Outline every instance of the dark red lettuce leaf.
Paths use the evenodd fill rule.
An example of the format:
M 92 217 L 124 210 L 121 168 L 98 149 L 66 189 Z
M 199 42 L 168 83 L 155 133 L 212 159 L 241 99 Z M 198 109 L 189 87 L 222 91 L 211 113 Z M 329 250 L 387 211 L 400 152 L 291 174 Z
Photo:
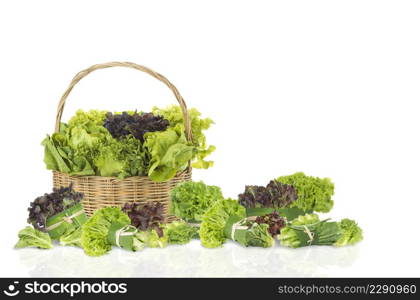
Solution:
M 104 127 L 108 129 L 108 130 L 114 138 L 120 138 L 127 135 L 131 134 L 137 139 L 143 142 L 144 140 L 144 134 L 148 132 L 162 131 L 166 130 L 169 125 L 169 121 L 160 116 L 156 116 L 151 113 L 142 113 L 140 114 L 136 112 L 132 114 L 125 112 L 121 114 L 113 114 L 108 112 L 105 119 L 104 123 Z
M 239 195 L 239 201 L 241 205 L 247 208 L 257 208 L 261 207 L 266 208 L 282 208 L 287 206 L 298 198 L 297 193 L 295 189 L 292 185 L 289 185 L 273 180 L 265 187 L 261 186 L 245 186 L 245 192 Z
M 274 211 L 275 212 L 266 215 L 260 216 L 256 218 L 255 222 L 259 224 L 268 224 L 269 226 L 268 230 L 270 234 L 274 237 L 280 234 L 280 230 L 284 227 L 286 226 L 286 219 L 281 216 L 280 216 L 278 212 Z
M 123 211 L 128 215 L 131 220 L 131 224 L 140 230 L 145 231 L 143 230 L 154 229 L 158 233 L 159 237 L 163 237 L 163 231 L 161 225 L 164 221 L 164 208 L 162 204 L 158 202 L 148 202 L 144 204 L 134 203 L 126 203 L 123 208 Z
M 54 188 L 52 193 L 47 193 L 37 198 L 32 202 L 30 203 L 30 207 L 28 208 L 29 214 L 28 223 L 33 225 L 35 229 L 45 232 L 46 230 L 46 220 L 51 217 L 75 205 L 80 202 L 83 198 L 83 193 L 76 192 L 72 189 L 72 185 L 66 187 Z

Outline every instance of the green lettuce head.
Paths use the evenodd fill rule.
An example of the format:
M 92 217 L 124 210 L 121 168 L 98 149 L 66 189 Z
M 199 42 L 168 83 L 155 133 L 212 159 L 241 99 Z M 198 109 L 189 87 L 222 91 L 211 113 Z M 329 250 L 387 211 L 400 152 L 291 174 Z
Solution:
M 221 246 L 225 242 L 226 238 L 224 231 L 227 220 L 232 216 L 237 216 L 242 218 L 246 218 L 246 213 L 245 208 L 238 203 L 238 201 L 231 199 L 221 199 L 214 204 L 211 208 L 209 208 L 202 218 L 203 220 L 200 226 L 199 235 L 203 246 L 209 248 L 213 248 Z
M 167 236 L 169 245 L 170 244 L 186 244 L 192 240 L 197 234 L 198 230 L 198 227 L 194 227 L 187 223 L 183 221 L 176 221 L 165 225 L 165 233 Z
M 189 181 L 178 184 L 171 192 L 171 203 L 170 210 L 172 214 L 189 222 L 200 222 L 202 219 L 204 214 L 214 203 L 223 198 L 222 192 L 220 188 L 216 186 L 205 185 L 202 181 L 198 182 Z
M 345 219 L 340 220 L 339 225 L 342 231 L 341 233 L 341 237 L 336 241 L 335 246 L 340 246 L 353 245 L 363 239 L 363 232 L 362 230 L 357 224 L 354 220 L 352 220 L 345 218 Z
M 94 256 L 100 256 L 106 253 L 111 250 L 112 246 L 108 241 L 108 234 L 112 223 L 119 223 L 122 225 L 127 225 L 131 223 L 130 218 L 122 211 L 120 207 L 105 207 L 107 208 L 102 208 L 96 211 L 93 215 L 82 227 L 82 231 L 80 243 L 84 250 L 87 255 Z
M 278 177 L 277 180 L 282 183 L 292 185 L 296 190 L 299 198 L 291 203 L 290 207 L 296 207 L 308 212 L 313 211 L 326 213 L 332 209 L 334 203 L 331 198 L 334 193 L 334 185 L 329 178 L 319 178 L 305 175 L 302 171 L 291 175 Z

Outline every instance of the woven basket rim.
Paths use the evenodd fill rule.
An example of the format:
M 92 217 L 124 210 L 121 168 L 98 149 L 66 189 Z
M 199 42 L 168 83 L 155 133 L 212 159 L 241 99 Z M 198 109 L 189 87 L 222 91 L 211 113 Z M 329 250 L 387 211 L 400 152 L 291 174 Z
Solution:
M 151 180 L 149 176 L 145 175 L 141 176 L 130 176 L 122 179 L 117 177 L 100 176 L 94 175 L 70 175 L 70 174 L 54 170 L 51 172 L 54 174 L 61 175 L 73 178 L 86 178 L 106 180 L 115 181 L 122 181 L 134 179 L 147 179 L 154 183 L 162 183 L 167 182 L 174 178 L 182 175 L 187 173 L 191 173 L 192 171 L 191 167 L 188 167 L 184 170 L 176 173 L 175 176 L 170 179 L 166 181 L 160 182 L 155 182 Z

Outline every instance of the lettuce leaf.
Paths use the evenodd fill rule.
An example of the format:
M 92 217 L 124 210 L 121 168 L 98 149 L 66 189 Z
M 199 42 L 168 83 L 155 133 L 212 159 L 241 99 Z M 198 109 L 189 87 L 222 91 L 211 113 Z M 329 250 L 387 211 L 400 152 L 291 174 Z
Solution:
M 189 181 L 178 184 L 171 192 L 171 201 L 170 212 L 176 216 L 183 219 L 188 222 L 200 222 L 204 214 L 214 203 L 223 198 L 222 192 L 220 188 L 216 186 L 206 185 L 202 181 L 198 182 Z
M 336 246 L 340 246 L 353 245 L 363 239 L 363 232 L 362 230 L 354 220 L 352 220 L 345 218 L 345 219 L 340 220 L 339 225 L 342 231 L 341 233 L 341 237 L 336 241 L 334 245 Z
M 122 225 L 126 225 L 130 224 L 130 220 L 128 216 L 118 207 L 108 207 L 97 210 L 93 215 L 82 227 L 81 244 L 86 254 L 93 256 L 99 256 L 105 254 L 110 250 L 111 250 L 111 246 L 107 239 L 109 229 L 112 223 L 119 223 Z
M 81 242 L 82 228 L 80 227 L 76 229 L 67 233 L 60 237 L 59 241 L 61 246 L 69 246 L 82 247 Z
M 158 182 L 166 181 L 174 177 L 177 172 L 185 169 L 189 161 L 193 156 L 193 146 L 189 145 L 183 132 L 178 132 L 173 129 L 169 128 L 165 131 L 161 132 L 149 132 L 144 135 L 145 139 L 144 147 L 147 149 L 150 159 L 148 174 L 151 180 Z
M 156 248 L 162 248 L 166 247 L 168 242 L 168 238 L 166 234 L 165 234 L 161 237 L 159 237 L 158 233 L 154 230 L 149 230 L 145 231 L 139 231 L 139 232 L 135 234 L 133 241 L 133 246 L 135 251 L 141 250 L 142 249 L 147 246 L 147 247 Z
M 15 248 L 35 247 L 43 249 L 47 249 L 52 248 L 52 242 L 50 237 L 48 234 L 35 229 L 32 227 L 28 226 L 18 232 L 18 235 L 19 239 L 15 246 Z
M 203 220 L 200 226 L 199 235 L 203 246 L 209 248 L 213 248 L 221 246 L 225 242 L 226 238 L 224 231 L 227 220 L 232 216 L 237 216 L 245 219 L 246 213 L 245 208 L 238 203 L 238 201 L 231 199 L 223 199 L 218 201 L 211 207 L 207 211 L 203 216 Z
M 291 203 L 289 207 L 296 207 L 305 211 L 328 212 L 332 209 L 334 203 L 331 198 L 334 193 L 334 185 L 329 178 L 323 178 L 308 176 L 301 172 L 299 172 L 291 175 L 278 177 L 277 179 L 280 183 L 292 185 L 296 190 L 299 198 Z
M 211 145 L 207 147 L 206 138 L 203 131 L 208 129 L 214 122 L 208 118 L 201 118 L 201 113 L 196 109 L 193 108 L 188 110 L 191 121 L 191 126 L 193 137 L 193 145 L 195 149 L 192 161 L 192 167 L 206 169 L 213 166 L 213 161 L 205 161 L 204 159 L 214 151 L 215 147 Z M 153 114 L 161 116 L 168 120 L 171 128 L 175 129 L 177 131 L 184 132 L 185 129 L 182 111 L 180 107 L 176 105 L 172 105 L 162 109 L 155 107 L 152 109 Z
M 198 227 L 194 227 L 187 223 L 183 221 L 176 221 L 165 225 L 165 233 L 167 236 L 169 245 L 170 244 L 186 244 L 189 242 L 197 235 Z

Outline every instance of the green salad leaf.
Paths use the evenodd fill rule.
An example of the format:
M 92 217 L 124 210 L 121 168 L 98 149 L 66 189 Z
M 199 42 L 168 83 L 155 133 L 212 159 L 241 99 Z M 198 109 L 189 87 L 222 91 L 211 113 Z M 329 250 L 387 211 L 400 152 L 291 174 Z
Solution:
M 346 218 L 341 220 L 338 224 L 342 230 L 341 237 L 336 241 L 334 245 L 337 246 L 353 245 L 363 239 L 363 232 L 362 230 L 357 224 L 354 220 L 351 220 Z
M 198 235 L 198 227 L 195 227 L 183 221 L 176 221 L 165 225 L 165 233 L 167 236 L 169 245 L 170 244 L 186 244 L 192 240 L 190 239 L 192 239 Z
M 223 195 L 221 189 L 216 186 L 206 185 L 203 181 L 197 182 L 189 181 L 178 184 L 171 192 L 171 201 L 170 212 L 176 216 L 183 219 L 188 222 L 200 222 L 202 219 L 205 212 L 217 201 L 223 199 Z
M 246 214 L 245 208 L 238 203 L 238 201 L 231 199 L 221 199 L 212 206 L 207 211 L 203 216 L 201 225 L 200 226 L 199 235 L 203 246 L 209 248 L 213 248 L 221 246 L 225 242 L 226 238 L 224 231 L 227 220 L 232 216 L 237 216 L 241 218 L 245 218 Z
M 145 139 L 144 146 L 147 150 L 150 157 L 148 176 L 154 181 L 160 182 L 169 180 L 175 176 L 177 172 L 184 170 L 187 167 L 188 161 L 192 159 L 193 155 L 193 147 L 187 141 L 184 133 L 169 128 L 165 131 L 149 132 L 144 135 Z
M 328 212 L 332 209 L 334 203 L 331 198 L 334 193 L 334 185 L 329 178 L 319 178 L 305 175 L 302 171 L 294 174 L 286 176 L 280 176 L 276 180 L 284 184 L 292 185 L 296 190 L 298 194 L 298 198 L 290 204 L 290 207 L 297 207 L 305 211 Z
M 30 226 L 27 226 L 18 233 L 19 240 L 18 241 L 15 246 L 15 248 L 35 247 L 43 249 L 47 249 L 52 248 L 52 242 L 50 237 L 48 234 L 41 231 L 37 230 Z
M 111 246 L 107 239 L 109 230 L 112 223 L 119 223 L 122 225 L 127 225 L 131 222 L 129 217 L 122 211 L 120 207 L 106 207 L 100 209 L 96 211 L 90 219 L 82 226 L 81 243 L 84 250 L 88 255 L 93 256 L 99 256 L 105 254 L 110 250 L 111 250 Z
M 82 232 L 82 228 L 80 227 L 76 229 L 72 231 L 71 231 L 60 237 L 59 241 L 60 245 L 65 246 L 73 246 L 82 248 L 81 240 Z
M 192 167 L 206 169 L 214 165 L 212 161 L 205 161 L 204 159 L 214 151 L 215 147 L 211 145 L 207 147 L 206 138 L 203 131 L 208 129 L 214 122 L 208 118 L 201 118 L 201 113 L 196 109 L 192 108 L 188 110 L 190 118 L 193 137 L 193 144 L 195 149 L 192 161 Z M 185 129 L 182 111 L 180 107 L 176 105 L 172 105 L 162 109 L 155 107 L 152 109 L 153 114 L 161 116 L 168 120 L 171 128 L 173 128 L 177 131 L 185 132 Z
M 160 238 L 156 230 L 148 230 L 146 231 L 141 231 L 137 232 L 134 236 L 133 243 L 134 251 L 137 251 L 142 249 L 145 247 L 158 248 L 162 248 L 166 247 L 168 242 L 168 238 L 166 234 L 165 234 L 161 237 Z

